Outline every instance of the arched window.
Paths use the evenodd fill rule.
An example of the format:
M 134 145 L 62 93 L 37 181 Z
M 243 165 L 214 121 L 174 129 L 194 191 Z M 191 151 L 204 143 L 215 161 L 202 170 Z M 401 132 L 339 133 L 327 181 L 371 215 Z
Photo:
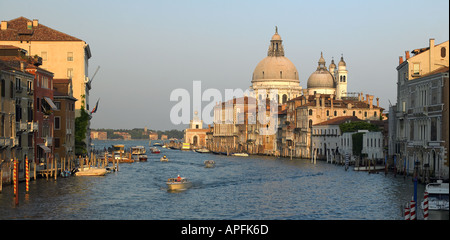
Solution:
M 329 116 L 329 110 L 327 110 L 326 115 L 327 116 Z
M 367 117 L 367 112 L 364 112 L 364 117 Z
M 334 116 L 337 116 L 337 111 L 335 109 L 334 114 Z
M 374 112 L 374 116 L 376 117 L 377 116 L 377 112 L 375 110 Z
M 446 49 L 447 48 L 443 47 L 441 49 L 441 57 L 444 58 L 446 57 Z
M 262 73 L 262 77 L 264 80 L 264 70 Z
M 340 82 L 342 82 L 342 78 L 344 77 L 340 76 Z
M 309 120 L 309 128 L 312 128 L 313 122 L 312 120 Z
M 309 109 L 309 115 L 312 116 L 313 114 L 313 110 L 311 109 Z
M 287 102 L 287 95 L 285 94 L 283 94 L 283 104 Z
M 280 79 L 282 79 L 282 71 L 280 71 Z
M 356 112 L 354 110 L 353 112 L 353 116 L 355 116 Z
M 346 82 L 346 76 L 343 76 L 343 82 Z

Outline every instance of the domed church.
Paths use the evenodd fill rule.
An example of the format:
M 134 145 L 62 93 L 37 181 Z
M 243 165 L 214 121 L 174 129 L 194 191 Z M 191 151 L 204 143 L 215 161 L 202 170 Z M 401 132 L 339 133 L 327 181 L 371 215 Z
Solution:
M 300 85 L 298 71 L 295 66 L 285 55 L 281 37 L 278 33 L 276 26 L 275 33 L 270 41 L 268 52 L 266 57 L 258 63 L 253 73 L 252 80 L 252 84 L 251 88 L 255 92 L 255 97 L 261 100 L 265 96 L 261 96 L 264 92 L 260 90 L 265 90 L 266 97 L 269 97 L 270 90 L 278 90 L 278 96 L 272 96 L 277 98 L 279 103 L 283 103 L 300 95 L 302 88 Z
M 295 66 L 285 55 L 281 37 L 278 33 L 277 26 L 275 32 L 271 39 L 267 55 L 264 59 L 259 62 L 254 70 L 252 77 L 252 84 L 251 89 L 255 92 L 255 97 L 261 100 L 265 91 L 266 97 L 270 97 L 270 90 L 278 90 L 278 96 L 273 96 L 278 99 L 279 104 L 283 104 L 292 99 L 305 94 L 311 95 L 318 94 L 333 94 L 338 99 L 346 96 L 347 90 L 347 74 L 346 65 L 342 55 L 337 69 L 333 58 L 328 71 L 322 52 L 316 71 L 311 74 L 307 82 L 307 88 L 303 91 L 300 85 L 298 69 Z M 265 90 L 264 92 L 260 90 Z
M 307 82 L 308 95 L 323 94 L 332 94 L 336 96 L 336 99 L 341 99 L 341 97 L 345 97 L 347 92 L 347 74 L 346 65 L 342 55 L 337 69 L 333 59 L 329 67 L 329 71 L 326 67 L 326 63 L 321 52 L 321 56 L 319 60 L 317 70 L 310 75 Z

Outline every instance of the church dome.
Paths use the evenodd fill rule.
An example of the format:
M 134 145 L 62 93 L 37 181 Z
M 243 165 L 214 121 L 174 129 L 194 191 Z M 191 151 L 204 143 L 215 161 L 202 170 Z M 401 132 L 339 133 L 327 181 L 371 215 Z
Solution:
M 258 63 L 253 73 L 253 78 L 252 82 L 259 81 L 257 82 L 265 81 L 270 82 L 268 81 L 279 82 L 285 80 L 294 80 L 299 83 L 299 79 L 298 72 L 295 66 L 289 59 L 284 56 L 284 51 L 281 38 L 277 31 L 276 27 L 276 32 L 272 37 L 269 48 L 267 57 L 266 57 Z
M 334 80 L 332 75 L 327 69 L 325 65 L 325 61 L 321 52 L 321 57 L 319 60 L 319 65 L 316 71 L 312 73 L 308 79 L 307 84 L 307 88 L 334 88 Z
M 268 81 L 275 80 L 284 80 L 286 79 L 299 81 L 298 72 L 294 64 L 287 58 L 283 56 L 276 57 L 268 56 L 259 62 L 255 69 L 253 73 L 253 80 L 264 80 Z

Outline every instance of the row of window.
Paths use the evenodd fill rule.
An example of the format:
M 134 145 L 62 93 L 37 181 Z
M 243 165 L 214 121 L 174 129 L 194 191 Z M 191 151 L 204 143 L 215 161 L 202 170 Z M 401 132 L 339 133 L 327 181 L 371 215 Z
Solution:
M 48 59 L 48 55 L 46 51 L 42 51 L 41 53 L 41 57 L 43 61 L 47 61 Z M 74 60 L 73 52 L 67 52 L 67 61 L 71 61 L 70 62 Z
M 309 113 L 308 113 L 311 117 L 313 114 L 313 109 L 309 109 Z M 330 116 L 330 110 L 327 110 L 326 112 L 326 116 Z M 368 117 L 368 113 L 366 110 L 364 113 L 364 117 Z M 374 111 L 374 117 L 377 117 L 377 111 Z M 337 116 L 337 112 L 335 109 L 334 114 L 334 116 Z M 356 116 L 356 111 L 353 111 L 353 116 Z M 343 114 L 346 114 L 346 110 L 345 111 L 344 109 Z M 361 111 L 359 111 L 359 114 L 361 114 Z

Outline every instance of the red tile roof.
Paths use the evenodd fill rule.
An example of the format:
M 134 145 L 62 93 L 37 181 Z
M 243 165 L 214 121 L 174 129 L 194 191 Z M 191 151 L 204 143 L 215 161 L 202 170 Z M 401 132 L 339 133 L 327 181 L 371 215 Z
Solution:
M 20 17 L 12 20 L 7 21 L 7 30 L 0 30 L 0 41 L 82 41 L 82 40 L 64 33 L 58 31 L 48 27 L 38 22 L 38 26 L 32 26 L 31 29 L 28 29 L 28 22 L 33 22 L 33 21 L 24 17 Z

